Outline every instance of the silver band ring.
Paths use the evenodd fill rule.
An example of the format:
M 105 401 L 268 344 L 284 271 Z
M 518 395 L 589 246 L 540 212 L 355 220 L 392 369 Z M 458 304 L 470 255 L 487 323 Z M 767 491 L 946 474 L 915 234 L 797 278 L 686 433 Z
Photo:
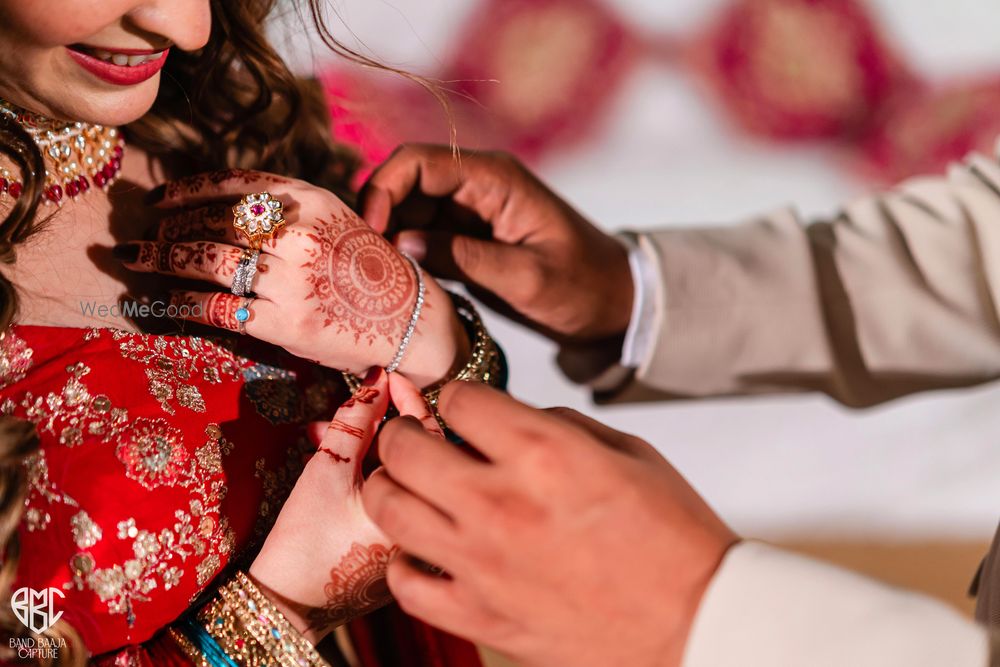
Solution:
M 252 283 L 257 271 L 260 251 L 256 249 L 245 249 L 234 273 L 231 289 L 231 293 L 237 296 L 253 296 Z

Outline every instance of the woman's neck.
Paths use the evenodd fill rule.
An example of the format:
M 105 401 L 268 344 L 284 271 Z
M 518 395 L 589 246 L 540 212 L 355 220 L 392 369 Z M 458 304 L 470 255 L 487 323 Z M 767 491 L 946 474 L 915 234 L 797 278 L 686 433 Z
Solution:
M 119 179 L 106 190 L 98 189 L 57 206 L 38 207 L 35 224 L 40 228 L 27 241 L 15 247 L 16 261 L 9 265 L 0 265 L 0 272 L 15 285 L 19 295 L 18 322 L 24 324 L 41 324 L 54 326 L 135 328 L 129 321 L 110 315 L 103 315 L 100 306 L 111 306 L 138 295 L 155 295 L 156 277 L 138 279 L 136 274 L 124 270 L 111 254 L 114 245 L 143 237 L 155 222 L 153 212 L 142 203 L 143 194 L 154 186 L 158 179 L 144 153 L 133 149 L 124 158 Z M 0 198 L 0 216 L 7 216 L 12 202 Z M 10 160 L 0 157 L 0 166 L 14 168 Z

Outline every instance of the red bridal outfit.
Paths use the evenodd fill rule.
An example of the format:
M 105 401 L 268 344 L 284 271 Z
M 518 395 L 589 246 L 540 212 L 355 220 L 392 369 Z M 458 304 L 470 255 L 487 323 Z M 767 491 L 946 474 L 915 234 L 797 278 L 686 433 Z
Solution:
M 0 405 L 3 413 L 34 422 L 41 439 L 41 450 L 28 459 L 29 489 L 19 531 L 22 548 L 15 587 L 58 588 L 66 596 L 54 605 L 82 638 L 96 665 L 193 665 L 167 628 L 191 611 L 201 592 L 213 589 L 228 564 L 247 566 L 262 542 L 312 447 L 305 438 L 304 423 L 329 417 L 348 394 L 337 374 L 248 339 L 214 341 L 198 337 L 137 334 L 117 330 L 14 326 L 0 337 Z M 473 646 L 433 630 L 391 607 L 353 623 L 349 629 L 359 661 L 366 666 L 462 667 L 480 664 Z

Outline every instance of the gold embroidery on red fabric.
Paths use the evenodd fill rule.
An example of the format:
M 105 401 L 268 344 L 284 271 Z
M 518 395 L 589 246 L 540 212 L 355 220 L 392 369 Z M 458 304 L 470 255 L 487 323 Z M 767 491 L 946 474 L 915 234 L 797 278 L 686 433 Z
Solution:
M 24 464 L 27 470 L 28 492 L 25 501 L 25 508 L 24 521 L 29 532 L 47 529 L 51 521 L 51 516 L 45 507 L 58 503 L 73 507 L 79 507 L 78 503 L 70 496 L 60 492 L 54 483 L 50 480 L 48 464 L 43 451 L 37 451 L 26 457 Z
M 24 340 L 11 331 L 0 332 L 0 387 L 5 387 L 24 378 L 27 371 L 33 363 L 32 357 L 33 351 Z
M 163 485 L 185 488 L 191 493 L 186 507 L 174 510 L 172 525 L 157 530 L 140 527 L 134 517 L 118 521 L 111 537 L 82 509 L 72 516 L 67 527 L 79 551 L 71 556 L 68 563 L 72 578 L 63 588 L 91 589 L 113 614 L 125 614 L 131 627 L 135 621 L 134 603 L 150 600 L 149 593 L 158 587 L 168 590 L 180 584 L 186 572 L 193 569 L 196 585 L 202 587 L 215 576 L 234 549 L 235 535 L 227 517 L 221 515 L 221 502 L 226 492 L 221 457 L 233 449 L 216 423 L 206 425 L 207 440 L 191 453 L 183 445 L 183 433 L 161 418 L 140 417 L 131 421 L 125 409 L 115 407 L 107 395 L 93 395 L 83 380 L 91 371 L 84 363 L 67 365 L 68 377 L 62 389 L 37 396 L 27 392 L 20 401 L 5 400 L 2 407 L 9 415 L 22 408 L 26 418 L 34 422 L 40 433 L 54 434 L 65 447 L 83 446 L 85 434 L 91 436 L 87 443 L 116 443 L 115 453 L 125 466 L 125 475 L 151 490 Z M 79 506 L 76 501 L 59 491 L 50 479 L 44 452 L 37 452 L 27 459 L 29 486 L 27 516 L 28 530 L 47 528 L 52 519 L 42 502 Z M 101 540 L 116 539 L 130 542 L 133 558 L 100 567 L 90 549 Z
M 109 567 L 92 569 L 85 577 L 85 583 L 108 607 L 110 613 L 128 615 L 130 624 L 134 623 L 134 603 L 150 601 L 149 593 L 161 585 L 168 591 L 179 583 L 184 573 L 183 565 L 189 558 L 203 557 L 195 566 L 197 582 L 200 587 L 218 571 L 221 554 L 228 554 L 233 540 L 232 530 L 225 516 L 218 520 L 218 528 L 206 539 L 196 530 L 196 521 L 207 513 L 200 500 L 190 500 L 189 511 L 179 510 L 174 511 L 175 522 L 172 527 L 163 529 L 158 532 L 139 528 L 134 517 L 118 522 L 116 535 L 119 540 L 131 540 L 134 558 Z M 81 582 L 76 580 L 75 585 L 79 587 Z
M 87 549 L 93 546 L 102 539 L 103 535 L 101 528 L 96 524 L 85 510 L 81 510 L 70 519 L 71 531 L 76 545 L 81 549 Z
M 175 400 L 183 407 L 196 412 L 206 412 L 205 401 L 195 383 L 201 381 L 217 385 L 225 379 L 236 381 L 240 376 L 240 362 L 233 352 L 204 338 L 196 337 L 171 337 L 149 336 L 114 330 L 111 335 L 118 343 L 123 357 L 144 364 L 150 394 L 158 401 L 165 412 L 174 416 L 176 409 L 171 401 Z
M 137 418 L 133 425 L 121 438 L 120 443 L 116 449 L 116 456 L 125 466 L 126 476 L 140 483 L 143 487 L 151 490 L 161 485 L 175 486 L 190 455 L 183 445 L 183 437 L 180 430 L 171 426 L 163 419 Z
M 90 373 L 90 368 L 82 363 L 68 365 L 66 370 L 71 376 L 60 392 L 50 392 L 44 396 L 36 396 L 30 392 L 26 392 L 19 405 L 26 411 L 25 418 L 35 423 L 39 433 L 47 432 L 58 437 L 60 443 L 72 447 L 82 444 L 84 432 L 99 437 L 101 442 L 107 442 L 123 433 L 128 421 L 126 409 L 112 407 L 109 399 L 104 394 L 92 397 L 81 378 Z

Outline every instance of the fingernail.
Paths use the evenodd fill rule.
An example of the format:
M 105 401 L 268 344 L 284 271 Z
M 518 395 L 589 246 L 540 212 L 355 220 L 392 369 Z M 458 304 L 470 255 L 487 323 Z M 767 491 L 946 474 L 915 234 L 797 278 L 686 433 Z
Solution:
M 112 250 L 113 257 L 118 260 L 125 263 L 132 263 L 138 260 L 140 249 L 140 245 L 136 243 L 123 243 L 115 246 Z
M 419 262 L 425 260 L 427 249 L 426 240 L 423 236 L 411 233 L 407 234 L 398 235 L 395 243 L 398 250 L 409 255 Z
M 382 367 L 374 367 L 369 370 L 364 379 L 363 384 L 367 386 L 371 386 L 377 383 L 383 371 Z
M 143 200 L 146 205 L 154 205 L 162 200 L 165 197 L 166 185 L 162 184 L 157 186 L 146 193 Z

